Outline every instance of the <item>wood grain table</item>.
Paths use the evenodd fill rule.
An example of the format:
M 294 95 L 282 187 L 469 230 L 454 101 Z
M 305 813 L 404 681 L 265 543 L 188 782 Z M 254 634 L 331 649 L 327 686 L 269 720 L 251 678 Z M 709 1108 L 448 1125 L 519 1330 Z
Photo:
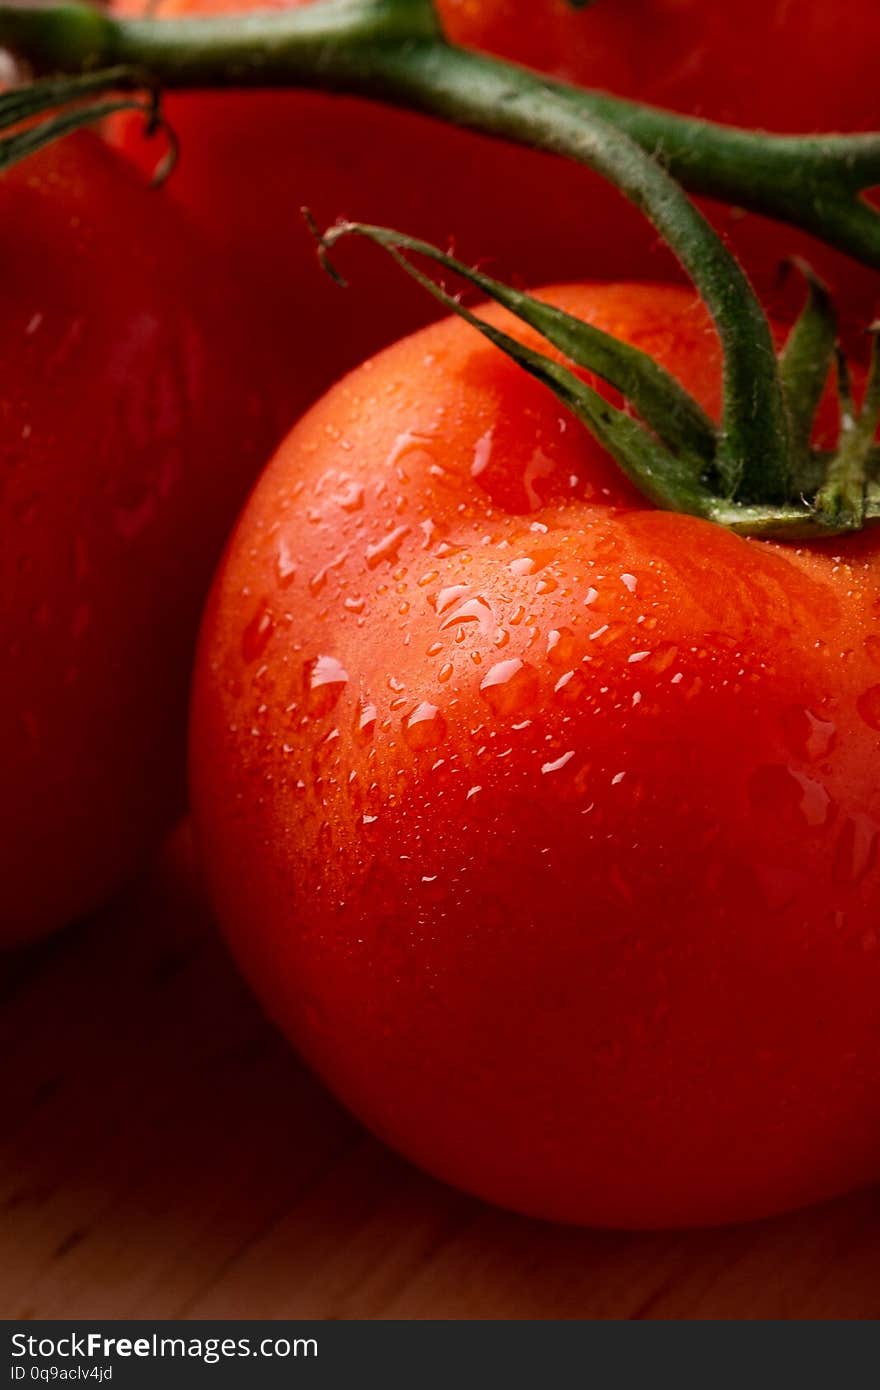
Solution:
M 218 942 L 194 869 L 185 828 L 172 838 L 155 869 L 117 905 L 86 925 L 5 961 L 0 1008 L 2 1099 L 0 1313 L 7 1318 L 313 1317 L 336 1318 L 862 1319 L 880 1316 L 880 1192 L 866 1192 L 807 1212 L 745 1227 L 694 1233 L 622 1234 L 564 1229 L 508 1215 L 453 1191 L 417 1172 L 364 1133 L 311 1076 L 259 1013 Z

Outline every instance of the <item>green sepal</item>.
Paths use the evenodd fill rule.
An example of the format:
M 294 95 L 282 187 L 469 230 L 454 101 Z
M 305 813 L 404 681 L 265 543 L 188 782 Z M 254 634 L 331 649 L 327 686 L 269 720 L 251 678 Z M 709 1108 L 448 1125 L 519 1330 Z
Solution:
M 131 83 L 131 69 L 119 67 L 79 76 L 41 79 L 0 93 L 0 131 L 12 132 L 0 137 L 0 173 L 48 145 L 84 127 L 98 123 L 120 111 L 136 111 L 143 114 L 151 130 L 162 124 L 157 96 L 119 96 L 104 100 L 87 100 Z
M 610 454 L 633 484 L 656 506 L 700 516 L 708 516 L 716 500 L 695 474 L 692 459 L 675 455 L 631 414 L 613 405 L 568 368 L 531 349 L 502 330 L 480 318 L 418 268 L 405 256 L 404 251 L 422 252 L 425 244 L 387 229 L 349 222 L 332 227 L 319 241 L 322 261 L 337 281 L 341 279 L 329 263 L 329 250 L 345 236 L 360 236 L 382 247 L 395 262 L 447 309 L 463 319 L 529 373 L 551 389 L 559 401 L 571 411 Z M 430 247 L 431 258 L 454 271 L 459 263 Z M 522 295 L 529 302 L 529 315 L 540 302 Z
M 857 408 L 853 395 L 847 361 L 842 352 L 838 354 L 838 389 L 841 421 L 840 438 L 836 453 L 829 463 L 825 480 L 816 495 L 814 505 L 817 518 L 826 524 L 848 530 L 859 530 L 869 514 L 869 489 L 873 500 L 877 493 L 876 480 L 870 477 L 871 464 L 875 455 L 875 439 L 880 421 L 880 352 L 878 348 L 879 324 L 872 327 L 872 344 L 869 368 L 861 408 Z
M 142 103 L 131 99 L 119 99 L 114 101 L 100 102 L 74 108 L 48 118 L 17 133 L 0 138 L 0 173 L 44 147 L 84 127 L 97 123 L 119 112 L 129 110 L 146 111 Z
M 462 262 L 424 241 L 379 227 L 356 224 L 343 224 L 323 239 L 325 247 L 346 234 L 364 235 L 380 246 L 423 256 L 462 278 L 538 332 L 544 340 L 556 347 L 575 365 L 592 372 L 620 391 L 637 413 L 669 448 L 687 458 L 693 476 L 698 479 L 714 458 L 718 438 L 714 424 L 689 392 L 648 354 L 554 306 L 515 289 Z
M 779 356 L 779 369 L 789 420 L 789 433 L 792 455 L 792 488 L 805 488 L 811 471 L 811 438 L 816 414 L 834 360 L 838 328 L 835 311 L 827 287 L 806 262 L 797 257 L 788 263 L 800 272 L 807 284 L 807 300 Z
M 616 385 L 629 361 L 626 353 L 637 351 L 522 292 L 514 291 L 426 243 L 385 228 L 350 222 L 339 223 L 321 236 L 308 212 L 304 214 L 318 241 L 321 262 L 337 283 L 346 284 L 329 259 L 330 250 L 346 236 L 359 236 L 383 248 L 401 268 L 444 307 L 460 317 L 549 389 L 604 447 L 639 491 L 657 506 L 720 524 L 742 536 L 791 542 L 820 539 L 850 533 L 867 522 L 880 520 L 880 450 L 874 440 L 880 414 L 880 354 L 875 346 L 861 412 L 852 404 L 845 364 L 839 366 L 843 411 L 842 443 L 834 454 L 811 451 L 807 442 L 798 494 L 770 503 L 747 502 L 719 495 L 708 485 L 716 477 L 710 464 L 704 479 L 694 469 L 694 456 L 675 452 L 635 416 L 613 405 L 569 368 L 536 351 L 474 313 L 409 259 L 410 254 L 422 255 L 477 286 L 573 359 Z M 789 378 L 795 383 L 795 408 L 802 408 L 803 429 L 813 422 L 807 403 L 816 394 L 816 374 L 798 368 L 798 359 L 810 340 L 825 342 L 832 319 L 818 282 L 812 285 L 808 304 L 787 345 Z M 606 372 L 598 371 L 591 353 L 595 347 L 599 360 L 607 353 Z M 660 376 L 649 378 L 660 409 Z M 639 365 L 634 378 L 643 390 L 646 378 Z
M 103 95 L 126 84 L 132 76 L 131 68 L 118 67 L 105 69 L 100 72 L 71 77 L 55 77 L 43 78 L 0 92 L 0 129 L 6 129 L 51 109 L 55 109 L 98 94 Z

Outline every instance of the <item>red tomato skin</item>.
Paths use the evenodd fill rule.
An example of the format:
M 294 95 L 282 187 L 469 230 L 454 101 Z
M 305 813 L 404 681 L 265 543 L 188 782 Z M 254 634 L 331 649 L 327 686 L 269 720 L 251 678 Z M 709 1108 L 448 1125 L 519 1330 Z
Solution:
M 191 724 L 191 775 L 196 824 L 216 909 L 233 951 L 265 1007 L 314 1068 L 375 1133 L 432 1173 L 475 1194 L 536 1217 L 622 1228 L 699 1225 L 763 1216 L 869 1182 L 880 1173 L 880 938 L 877 927 L 880 721 L 880 597 L 876 536 L 801 549 L 744 540 L 693 518 L 647 510 L 602 453 L 546 392 L 458 321 L 444 322 L 399 343 L 343 380 L 292 431 L 250 498 L 216 579 L 201 633 Z M 700 303 L 676 287 L 581 287 L 546 291 L 549 299 L 651 351 L 713 411 L 718 407 L 718 345 Z
M 0 698 L 0 765 L 4 781 L 0 818 L 0 943 L 30 940 L 79 917 L 117 889 L 180 813 L 184 797 L 187 685 L 199 612 L 220 548 L 271 435 L 262 404 L 241 387 L 240 363 L 223 345 L 224 322 L 209 300 L 217 287 L 184 235 L 178 214 L 117 155 L 89 134 L 53 147 L 9 171 L 0 182 L 0 253 L 8 270 L 0 341 L 2 478 L 0 643 L 4 672 Z
M 342 247 L 337 256 L 351 287 L 345 296 L 320 270 L 300 210 L 306 204 L 323 227 L 341 216 L 388 225 L 452 248 L 463 258 L 523 286 L 559 279 L 671 279 L 682 273 L 647 221 L 607 184 L 581 167 L 369 103 L 314 93 L 172 93 L 165 106 L 180 140 L 181 158 L 168 186 L 200 228 L 233 258 L 233 273 L 266 308 L 267 336 L 277 344 L 279 376 L 273 388 L 290 419 L 365 356 L 437 316 L 434 303 L 367 247 Z M 752 0 L 738 6 L 707 5 L 701 0 L 617 0 L 578 12 L 562 0 L 445 0 L 439 7 L 452 39 L 544 68 L 568 80 L 697 114 L 775 130 L 872 128 L 880 121 L 874 68 L 880 36 L 880 6 L 862 3 L 845 27 L 821 0 Z M 719 207 L 709 212 L 729 237 L 772 309 L 789 312 L 793 302 L 779 286 L 779 263 L 797 252 L 827 277 L 845 318 L 860 332 L 880 309 L 880 277 L 792 229 Z M 163 0 L 150 11 L 167 17 L 242 8 L 243 0 Z M 158 156 L 155 144 L 142 141 L 139 122 L 125 121 L 119 137 L 134 157 L 152 167 Z M 309 351 L 303 355 L 289 333 L 290 321 L 308 325 Z M 144 0 L 118 0 L 118 8 L 141 13 Z M 290 340 L 297 352 L 294 370 L 284 344 Z
M 876 128 L 878 113 L 872 48 L 880 36 L 880 21 L 871 0 L 861 0 L 852 7 L 845 34 L 834 11 L 814 0 L 746 0 L 735 9 L 694 0 L 622 0 L 579 13 L 567 0 L 441 0 L 440 7 L 449 36 L 457 41 L 554 74 L 563 79 L 710 120 L 790 133 L 812 130 L 868 130 Z

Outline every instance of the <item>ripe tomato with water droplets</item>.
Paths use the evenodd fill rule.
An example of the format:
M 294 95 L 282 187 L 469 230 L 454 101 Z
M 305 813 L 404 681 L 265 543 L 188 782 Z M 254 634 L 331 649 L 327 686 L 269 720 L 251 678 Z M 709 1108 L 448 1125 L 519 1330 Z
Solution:
M 632 1227 L 718 1222 L 756 1216 L 827 1196 L 880 1175 L 880 635 L 877 534 L 800 548 L 743 539 L 703 521 L 650 509 L 552 396 L 457 319 L 417 333 L 354 372 L 313 408 L 283 444 L 246 506 L 214 586 L 201 637 L 192 719 L 192 782 L 198 831 L 215 902 L 231 946 L 266 1008 L 318 1072 L 374 1132 L 439 1177 L 519 1211 L 565 1221 Z M 699 300 L 676 287 L 607 286 L 554 289 L 546 298 L 646 349 L 717 413 L 719 345 Z
M 221 544 L 272 436 L 261 404 L 241 382 L 240 360 L 226 329 L 231 300 L 218 312 L 206 254 L 189 241 L 177 211 L 93 135 L 79 135 L 12 168 L 0 180 L 0 246 L 6 277 L 0 341 L 2 466 L 0 646 L 0 767 L 4 784 L 0 817 L 0 945 L 30 939 L 74 920 L 114 892 L 168 829 L 183 806 L 188 679 L 199 612 Z
M 580 166 L 363 101 L 310 92 L 171 92 L 164 103 L 182 150 L 168 189 L 207 236 L 233 257 L 233 279 L 248 286 L 264 307 L 267 333 L 276 346 L 276 373 L 264 380 L 289 420 L 363 357 L 437 316 L 430 301 L 360 245 L 347 246 L 340 259 L 351 287 L 346 297 L 319 271 L 300 207 L 308 205 L 322 227 L 339 217 L 388 225 L 444 246 L 515 284 L 570 278 L 671 278 L 682 273 L 643 216 L 606 183 Z M 438 9 L 452 40 L 541 68 L 563 79 L 696 115 L 773 131 L 873 129 L 877 124 L 876 54 L 880 45 L 880 5 L 862 2 L 843 24 L 834 7 L 819 0 L 742 0 L 738 5 L 692 0 L 606 0 L 579 11 L 563 0 L 439 0 Z M 814 264 L 831 284 L 838 305 L 860 333 L 880 308 L 880 277 L 793 229 L 723 207 L 709 209 L 772 307 L 788 300 L 777 284 L 780 261 L 796 252 Z M 266 0 L 158 0 L 147 8 L 160 19 L 265 7 Z M 143 142 L 141 120 L 126 119 L 115 128 L 130 154 L 152 167 L 158 158 L 154 142 Z M 147 0 L 114 0 L 120 12 L 144 14 Z M 270 8 L 302 7 L 313 0 L 270 0 Z M 308 352 L 289 324 L 307 325 Z

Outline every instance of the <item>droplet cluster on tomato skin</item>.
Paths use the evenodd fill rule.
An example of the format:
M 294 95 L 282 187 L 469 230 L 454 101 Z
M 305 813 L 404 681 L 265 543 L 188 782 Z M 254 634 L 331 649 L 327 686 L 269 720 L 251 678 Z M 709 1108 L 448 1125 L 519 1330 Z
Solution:
M 0 520 L 0 776 L 0 946 L 34 938 L 73 921 L 108 898 L 153 850 L 184 808 L 188 677 L 201 606 L 223 539 L 272 436 L 258 394 L 241 386 L 239 347 L 224 333 L 234 300 L 218 309 L 209 257 L 195 251 L 175 210 L 96 137 L 80 134 L 6 171 L 0 184 L 0 250 L 7 277 L 0 337 L 2 493 Z
M 233 950 L 267 1009 L 331 1086 L 371 1128 L 431 1172 L 522 1212 L 570 1221 L 631 1226 L 702 1223 L 752 1216 L 818 1198 L 875 1177 L 880 1167 L 880 941 L 876 924 L 880 877 L 880 588 L 873 535 L 804 550 L 742 540 L 711 524 L 646 508 L 595 445 L 544 390 L 457 320 L 406 339 L 345 379 L 290 434 L 249 501 L 217 578 L 203 626 L 192 716 L 192 782 L 197 828 L 217 909 Z M 718 346 L 693 295 L 672 288 L 611 286 L 547 292 L 560 305 L 651 350 L 710 409 L 718 406 Z
M 585 274 L 609 280 L 674 278 L 683 274 L 646 219 L 608 184 L 585 168 L 380 105 L 312 92 L 170 92 L 164 107 L 181 144 L 181 158 L 168 186 L 205 238 L 231 255 L 233 281 L 247 286 L 264 311 L 264 330 L 275 346 L 275 366 L 262 383 L 278 402 L 284 429 L 318 395 L 365 356 L 436 317 L 434 303 L 364 246 L 348 245 L 339 259 L 351 286 L 346 298 L 319 270 L 300 208 L 306 203 L 322 227 L 343 216 L 390 226 L 446 247 L 513 284 L 532 284 Z M 738 7 L 693 0 L 616 0 L 577 10 L 564 0 L 439 0 L 438 9 L 452 41 L 528 64 L 565 80 L 698 116 L 771 131 L 869 130 L 876 125 L 876 53 L 880 38 L 880 6 L 862 0 L 846 25 L 819 0 L 742 0 Z M 839 309 L 858 334 L 880 308 L 880 276 L 790 227 L 706 203 L 704 210 L 730 240 L 768 304 L 779 298 L 779 263 L 797 253 L 811 262 L 833 287 Z M 117 12 L 171 19 L 264 7 L 266 0 L 113 0 Z M 141 118 L 124 118 L 115 125 L 116 138 L 131 156 L 152 170 L 157 158 L 156 141 L 144 142 Z M 273 0 L 273 8 L 300 8 L 313 0 Z

